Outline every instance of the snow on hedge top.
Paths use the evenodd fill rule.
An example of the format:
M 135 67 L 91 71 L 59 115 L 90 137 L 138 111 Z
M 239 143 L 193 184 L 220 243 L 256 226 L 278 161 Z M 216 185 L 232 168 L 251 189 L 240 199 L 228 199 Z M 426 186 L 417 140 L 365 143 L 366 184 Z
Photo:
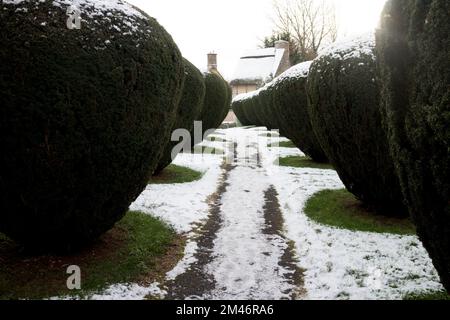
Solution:
M 121 0 L 38 0 L 3 0 L 3 4 L 12 5 L 17 6 L 16 12 L 29 12 L 29 9 L 38 9 L 40 4 L 51 4 L 56 7 L 60 8 L 64 11 L 71 7 L 79 10 L 82 23 L 82 27 L 88 27 L 95 29 L 94 25 L 101 22 L 109 24 L 110 28 L 125 35 L 129 35 L 140 30 L 141 20 L 148 19 L 138 9 L 126 2 Z M 51 11 L 46 19 L 52 20 Z M 48 24 L 45 20 L 41 25 L 44 26 Z
M 307 78 L 309 73 L 310 68 L 313 61 L 308 61 L 296 65 L 292 67 L 273 80 L 272 82 L 267 85 L 268 88 L 274 86 L 283 81 L 287 79 L 294 79 Z
M 354 58 L 359 58 L 363 55 L 371 57 L 375 60 L 375 56 L 374 52 L 375 46 L 375 34 L 372 32 L 362 35 L 346 39 L 342 41 L 333 43 L 319 53 L 319 58 L 326 57 L 330 57 L 334 59 L 348 60 Z
M 128 16 L 137 16 L 143 19 L 143 15 L 136 8 L 124 1 L 120 0 L 53 0 L 53 5 L 59 7 L 66 8 L 72 6 L 79 8 L 81 12 L 86 14 L 90 17 L 105 15 L 109 12 L 120 12 Z M 36 3 L 34 4 L 42 3 L 46 2 L 46 0 L 3 0 L 3 4 L 11 4 L 18 5 Z
M 263 88 L 258 89 L 258 90 L 247 93 L 243 93 L 238 95 L 234 97 L 232 103 L 246 100 L 250 99 L 258 95 L 260 95 L 259 94 Z
M 263 87 L 255 91 L 238 95 L 233 99 L 233 102 L 243 101 L 254 97 L 258 95 L 263 91 L 273 87 L 285 80 L 290 79 L 294 79 L 307 78 L 308 76 L 312 61 L 307 61 L 309 62 L 304 62 L 296 65 L 292 67 Z

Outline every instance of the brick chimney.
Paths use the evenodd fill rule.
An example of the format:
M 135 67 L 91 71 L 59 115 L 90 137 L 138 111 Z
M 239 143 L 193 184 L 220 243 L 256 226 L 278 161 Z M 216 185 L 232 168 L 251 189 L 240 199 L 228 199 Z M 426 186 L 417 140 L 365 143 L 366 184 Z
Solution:
M 209 53 L 207 56 L 207 68 L 208 72 L 217 71 L 217 54 L 213 53 Z
M 279 75 L 290 68 L 291 67 L 290 56 L 290 45 L 288 41 L 280 40 L 279 40 L 275 42 L 275 48 L 278 49 L 285 49 L 282 60 L 275 76 Z

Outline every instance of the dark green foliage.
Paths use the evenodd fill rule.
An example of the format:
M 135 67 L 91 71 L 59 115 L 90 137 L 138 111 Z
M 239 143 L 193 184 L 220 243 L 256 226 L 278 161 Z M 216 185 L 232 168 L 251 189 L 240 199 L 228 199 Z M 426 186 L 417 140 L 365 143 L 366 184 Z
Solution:
M 209 130 L 218 128 L 222 123 L 226 116 L 229 110 L 231 102 L 231 90 L 229 90 L 229 86 L 225 80 L 217 73 L 207 73 L 203 76 L 205 77 L 206 92 L 202 111 L 200 119 L 201 119 L 204 133 Z
M 308 111 L 308 102 L 306 89 L 307 73 L 302 76 L 294 77 L 286 77 L 281 81 L 276 82 L 273 92 L 274 108 L 273 113 L 279 117 L 280 127 L 281 134 L 292 140 L 297 147 L 303 152 L 317 162 L 328 162 L 327 158 L 320 145 L 312 128 Z M 306 68 L 308 62 L 303 64 Z
M 234 102 L 233 100 L 232 108 L 236 116 L 242 125 L 245 126 L 251 125 L 252 123 L 246 116 L 244 112 L 244 102 L 240 100 L 235 100 Z
M 302 55 L 296 42 L 291 35 L 290 32 L 273 32 L 270 37 L 265 37 L 262 43 L 262 48 L 274 48 L 277 41 L 282 40 L 289 42 L 290 50 L 290 59 L 291 65 L 295 65 L 301 62 L 309 60 Z
M 259 90 L 254 92 L 250 98 L 248 95 L 242 95 L 237 97 L 233 100 L 232 107 L 235 113 L 239 120 L 244 126 L 248 125 L 252 125 L 263 126 L 263 122 L 257 117 L 259 116 L 257 110 L 258 107 L 256 99 L 257 99 L 257 94 L 261 91 Z
M 358 198 L 381 214 L 394 214 L 400 216 L 407 216 L 407 211 L 404 205 L 400 185 L 394 169 L 393 161 L 390 155 L 386 135 L 382 127 L 379 109 L 379 86 L 376 80 L 376 62 L 373 54 L 374 46 L 373 39 L 365 41 L 358 39 L 344 49 L 337 48 L 317 58 L 311 67 L 308 82 L 308 89 L 310 100 L 309 107 L 312 125 L 325 152 L 348 190 Z M 359 50 L 360 46 L 366 49 Z
M 222 121 L 226 118 L 231 110 L 231 103 L 233 96 L 232 89 L 228 82 L 227 83 L 224 79 L 227 90 L 227 97 L 225 105 L 224 112 L 222 115 Z
M 85 11 L 81 30 L 68 30 L 66 9 L 55 6 L 51 0 L 42 2 L 32 1 L 20 3 L 19 7 L 26 7 L 27 11 L 16 11 L 17 6 L 0 3 L 0 155 L 0 231 L 14 239 L 40 250 L 55 249 L 65 250 L 87 243 L 112 227 L 127 211 L 128 207 L 144 189 L 169 136 L 180 97 L 184 78 L 181 54 L 168 33 L 152 18 L 143 13 L 139 16 L 126 16 L 121 10 L 115 10 L 112 18 L 105 19 L 106 13 L 91 19 Z M 136 27 L 134 32 L 126 22 L 129 18 Z M 84 7 L 87 12 L 95 9 Z M 117 25 L 121 31 L 111 27 Z
M 450 292 L 450 130 L 450 2 L 446 0 L 425 0 L 421 1 L 391 0 L 386 5 L 381 24 L 381 28 L 377 35 L 377 42 L 382 90 L 382 116 L 387 129 L 391 151 L 395 162 L 409 210 L 417 226 L 419 236 L 430 255 L 445 287 Z
M 256 100 L 258 111 L 259 109 L 258 115 L 260 116 L 261 120 L 264 124 L 269 130 L 275 130 L 280 128 L 280 124 L 278 122 L 277 114 L 275 113 L 274 98 L 275 88 L 271 86 L 267 86 L 264 90 L 261 91 L 259 95 L 255 98 Z
M 202 73 L 192 64 L 188 60 L 184 59 L 185 73 L 186 74 L 183 92 L 179 106 L 175 123 L 172 128 L 171 133 L 178 129 L 186 129 L 190 134 L 192 140 L 194 136 L 194 120 L 198 118 L 202 110 L 204 98 L 205 98 L 205 82 Z M 159 173 L 173 161 L 172 156 L 172 151 L 181 141 L 172 141 L 171 137 L 169 137 L 169 143 L 167 144 L 156 169 L 155 174 Z M 188 143 L 186 147 L 189 147 L 191 143 Z
M 246 99 L 245 98 L 244 105 L 244 112 L 245 116 L 249 119 L 253 125 L 260 126 L 265 126 L 265 122 L 262 119 L 260 111 L 258 101 L 256 93 L 252 98 Z
M 308 101 L 307 99 L 306 86 L 308 71 L 310 63 L 307 62 L 294 67 L 286 72 L 292 74 L 284 74 L 260 90 L 247 96 L 243 99 L 236 99 L 233 103 L 233 108 L 241 122 L 246 125 L 266 126 L 269 130 L 278 129 L 282 135 L 293 141 L 295 145 L 316 162 L 327 162 L 327 158 L 320 145 L 311 126 L 307 106 Z

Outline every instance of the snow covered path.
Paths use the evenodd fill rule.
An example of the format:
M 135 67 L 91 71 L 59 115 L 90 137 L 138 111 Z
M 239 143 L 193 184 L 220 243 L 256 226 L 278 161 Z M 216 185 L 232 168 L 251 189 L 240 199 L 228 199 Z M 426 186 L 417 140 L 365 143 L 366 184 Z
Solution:
M 296 298 L 299 291 L 299 270 L 294 262 L 290 247 L 278 228 L 282 227 L 282 214 L 277 205 L 276 192 L 270 182 L 270 178 L 262 162 L 261 148 L 267 148 L 267 139 L 257 139 L 260 132 L 250 130 L 246 140 L 240 136 L 232 136 L 231 132 L 243 132 L 235 131 L 228 131 L 225 137 L 228 142 L 229 154 L 227 162 L 223 167 L 224 172 L 214 199 L 211 203 L 209 221 L 202 230 L 196 255 L 196 262 L 184 273 L 169 284 L 168 297 L 179 299 L 284 299 Z
M 298 149 L 272 148 L 267 146 L 284 139 L 262 137 L 264 128 L 243 129 L 236 128 L 217 131 L 227 142 L 221 145 L 216 142 L 208 143 L 226 151 L 226 162 L 221 156 L 209 155 L 180 155 L 174 163 L 205 172 L 202 180 L 188 184 L 150 186 L 131 207 L 135 210 L 140 210 L 161 218 L 174 226 L 178 232 L 186 234 L 188 240 L 184 257 L 173 270 L 167 274 L 165 284 L 156 283 L 147 288 L 133 284 L 113 286 L 93 299 L 140 299 L 149 295 L 169 299 L 249 299 L 253 300 L 276 299 L 401 299 L 407 292 L 442 289 L 438 276 L 425 250 L 416 236 L 405 236 L 359 232 L 338 229 L 318 224 L 308 219 L 303 210 L 307 199 L 318 191 L 326 189 L 341 189 L 343 185 L 335 171 L 304 168 L 280 167 L 274 163 L 281 156 L 302 154 Z
M 265 217 L 265 193 L 271 189 L 270 178 L 262 164 L 260 149 L 268 147 L 261 144 L 255 143 L 258 132 L 254 132 L 244 141 L 227 134 L 227 139 L 232 139 L 236 148 L 236 156 L 233 162 L 234 168 L 230 173 L 228 180 L 229 185 L 222 199 L 221 211 L 222 219 L 222 226 L 217 235 L 214 245 L 212 261 L 207 267 L 207 272 L 213 275 L 216 283 L 215 289 L 205 294 L 204 298 L 213 299 L 288 299 L 293 297 L 296 290 L 295 284 L 291 282 L 293 270 L 288 269 L 281 264 L 282 258 L 289 248 L 285 239 L 277 234 L 264 231 L 269 229 Z

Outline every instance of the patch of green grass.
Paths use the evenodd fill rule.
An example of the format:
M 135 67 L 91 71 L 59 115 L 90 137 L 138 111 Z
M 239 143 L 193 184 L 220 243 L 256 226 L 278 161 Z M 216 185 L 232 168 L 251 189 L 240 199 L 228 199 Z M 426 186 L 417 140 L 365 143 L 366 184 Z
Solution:
M 289 157 L 284 157 L 279 159 L 279 165 L 282 166 L 301 168 L 305 168 L 322 169 L 334 170 L 333 166 L 331 164 L 325 163 L 319 163 L 314 161 L 308 157 L 296 156 L 287 156 Z
M 275 147 L 290 148 L 297 148 L 292 141 L 288 140 L 290 141 L 283 141 L 276 143 L 278 142 L 273 143 L 269 145 L 269 148 Z
M 412 222 L 408 219 L 395 218 L 378 215 L 366 207 L 349 192 L 344 189 L 340 190 L 327 190 L 321 191 L 312 196 L 306 203 L 305 212 L 308 217 L 318 223 L 339 228 L 355 231 L 373 232 L 380 233 L 388 233 L 404 235 L 415 235 L 416 231 Z
M 129 212 L 115 227 L 104 235 L 91 246 L 76 253 L 62 256 L 58 255 L 33 256 L 25 254 L 18 245 L 4 236 L 0 236 L 0 300 L 11 299 L 40 299 L 58 296 L 86 297 L 104 289 L 113 284 L 134 282 L 143 283 L 149 283 L 158 279 L 163 279 L 170 266 L 174 266 L 182 254 L 182 242 L 173 230 L 161 221 L 152 217 L 139 212 Z M 67 266 L 76 265 L 81 268 L 81 290 L 67 290 L 67 279 L 70 275 L 66 274 Z
M 203 173 L 196 171 L 186 167 L 176 166 L 178 165 L 171 164 L 162 171 L 157 175 L 151 177 L 149 184 L 169 184 L 186 183 L 196 181 L 202 178 Z
M 415 293 L 411 293 L 407 294 L 404 298 L 404 300 L 424 300 L 422 301 L 429 300 L 450 300 L 450 296 L 447 292 L 443 291 L 433 291 L 431 292 Z

